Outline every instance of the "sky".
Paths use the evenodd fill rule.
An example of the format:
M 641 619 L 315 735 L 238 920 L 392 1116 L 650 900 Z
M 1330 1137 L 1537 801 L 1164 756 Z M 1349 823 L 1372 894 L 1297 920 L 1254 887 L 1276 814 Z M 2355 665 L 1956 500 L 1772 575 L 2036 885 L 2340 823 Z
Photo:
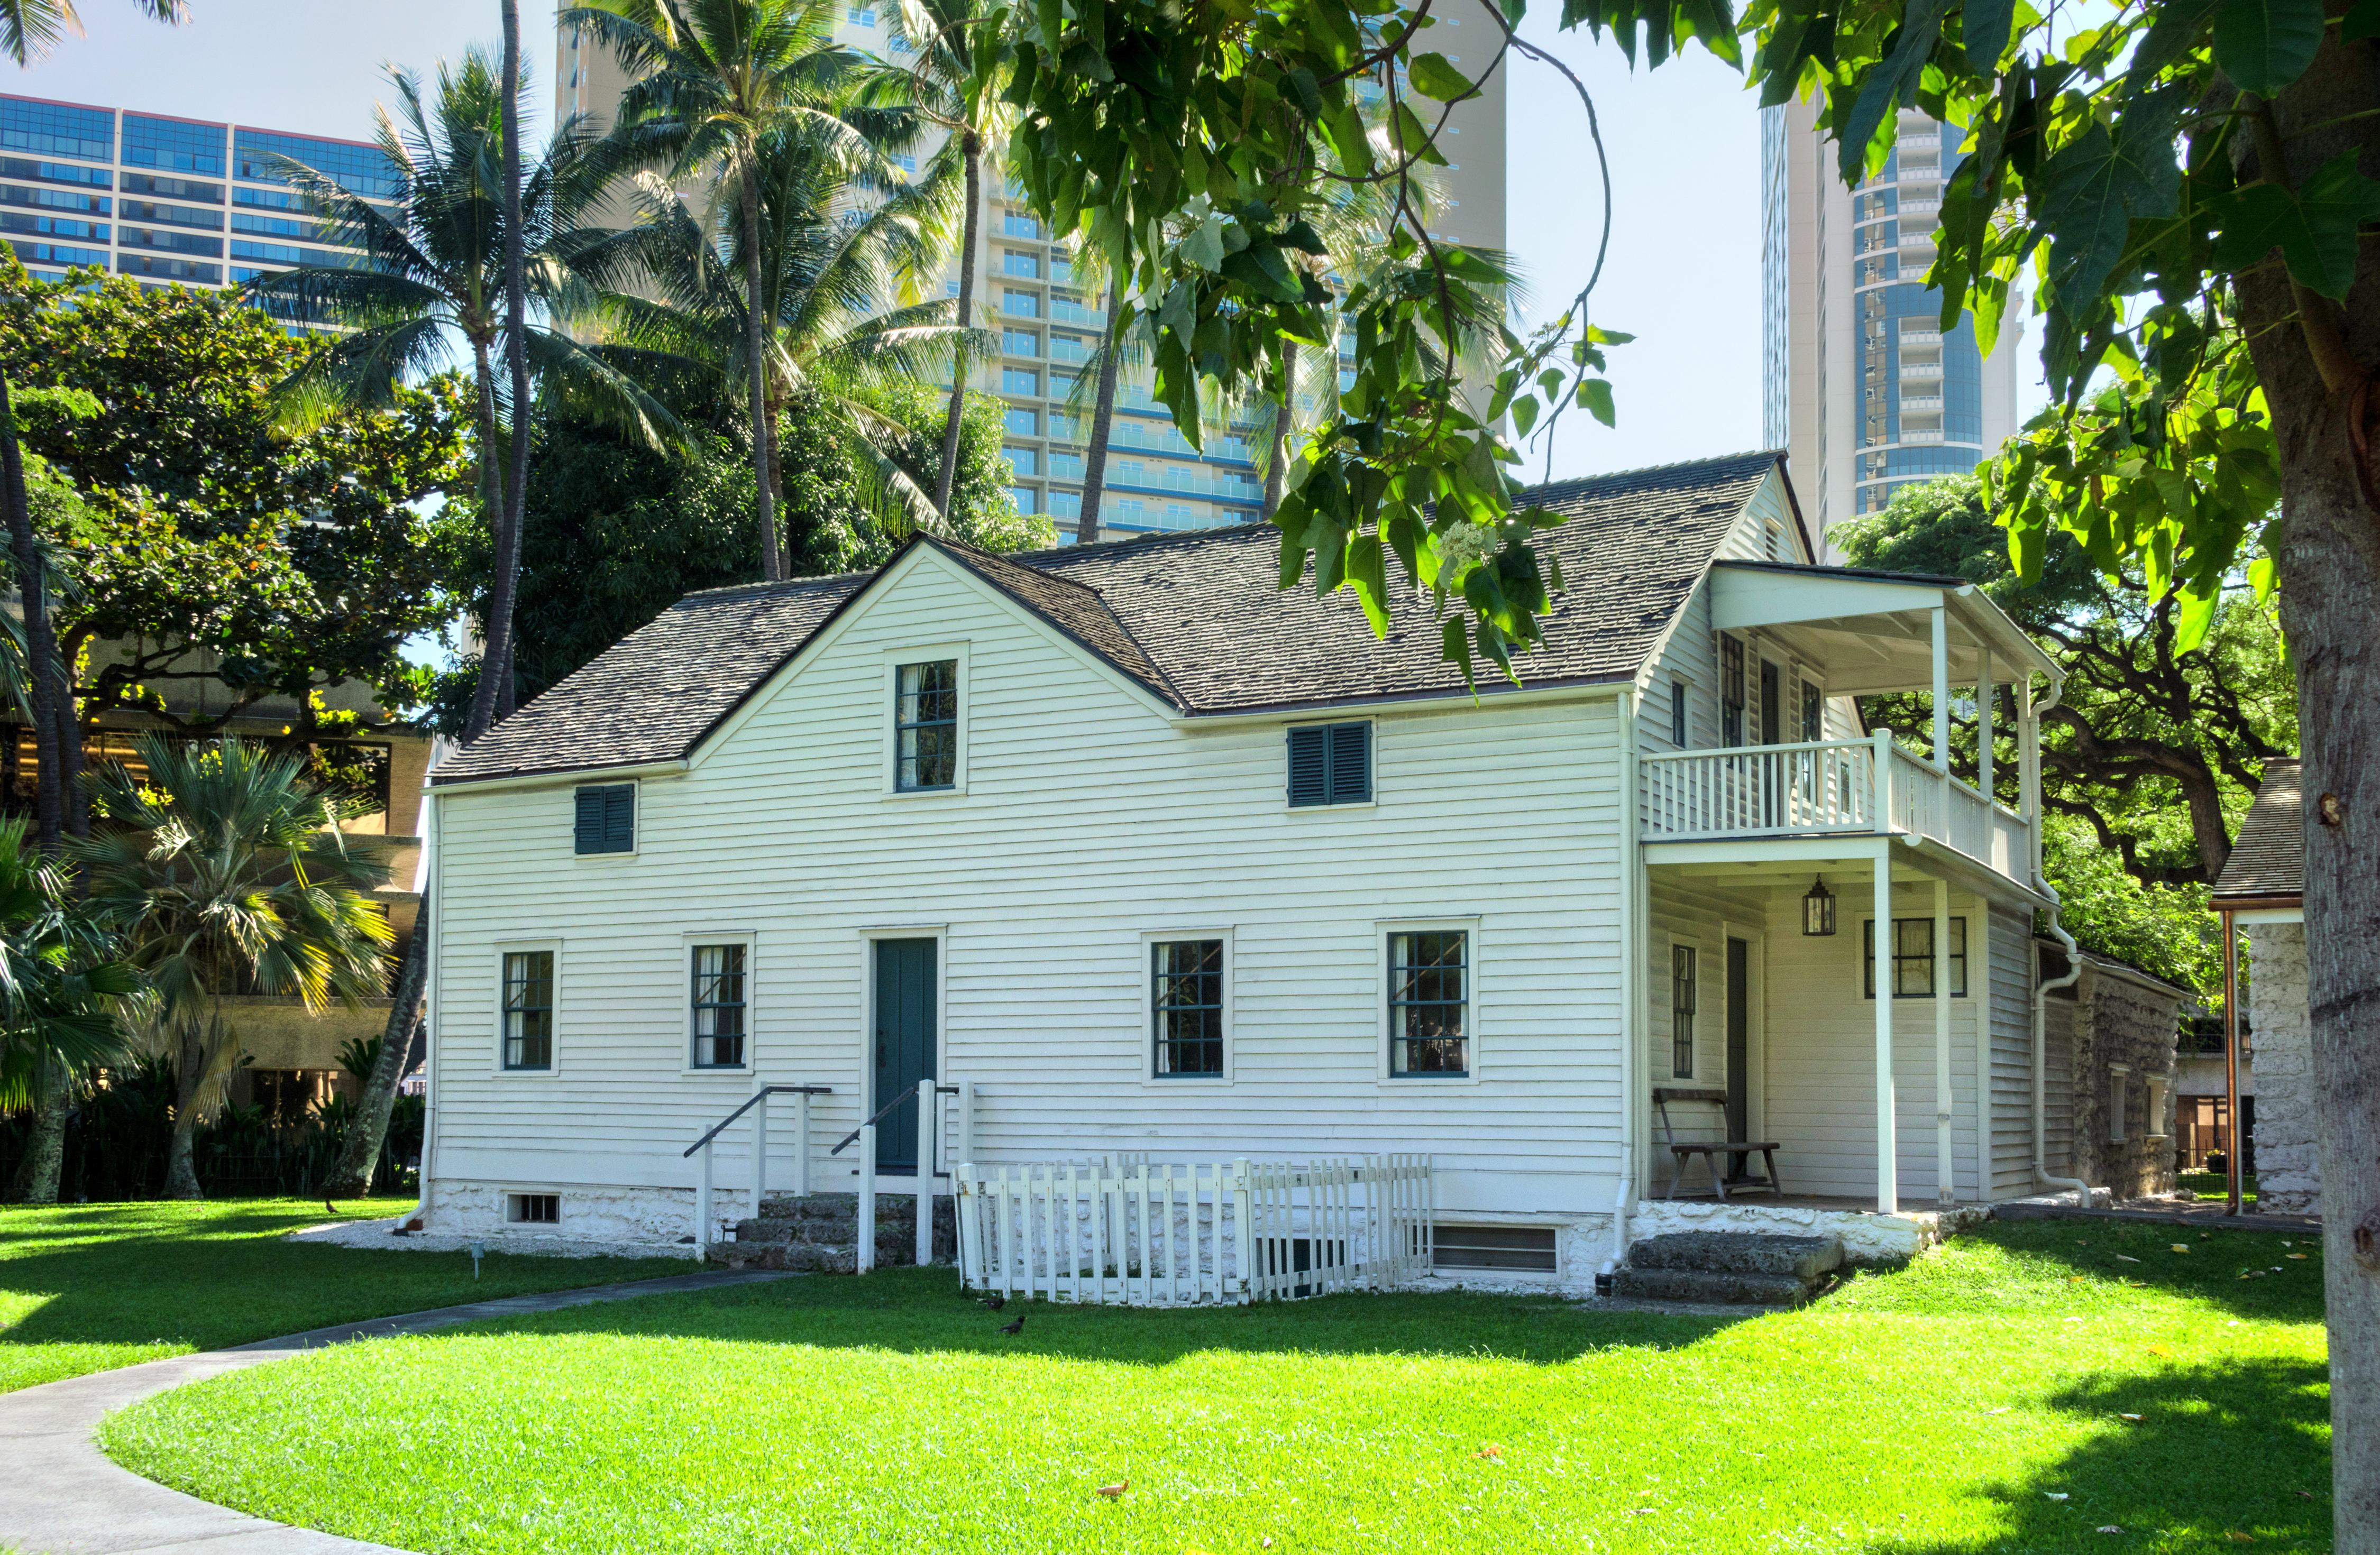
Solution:
M 1755 448 L 1760 443 L 1757 112 L 1739 76 L 1696 49 L 1657 70 L 1631 70 L 1616 48 L 1538 23 L 1530 33 L 1577 68 L 1595 98 L 1612 166 L 1614 226 L 1609 259 L 1590 307 L 1596 323 L 1637 337 L 1612 356 L 1618 426 L 1609 430 L 1573 411 L 1555 431 L 1551 474 L 1561 478 Z M 500 24 L 495 0 L 193 0 L 191 23 L 174 30 L 140 18 L 128 0 L 80 0 L 87 37 L 65 41 L 51 58 L 15 75 L 8 90 L 37 96 L 244 123 L 295 132 L 367 139 L 389 63 L 427 69 L 475 42 L 494 46 Z M 1582 108 L 1572 88 L 1549 66 L 1514 60 L 1509 91 L 1508 245 L 1524 271 L 1536 316 L 1551 317 L 1586 279 L 1600 230 L 1601 203 Z M 553 55 L 552 0 L 521 0 L 523 41 L 535 83 L 548 83 Z M 1530 449 L 1529 475 L 1546 471 L 1544 442 Z

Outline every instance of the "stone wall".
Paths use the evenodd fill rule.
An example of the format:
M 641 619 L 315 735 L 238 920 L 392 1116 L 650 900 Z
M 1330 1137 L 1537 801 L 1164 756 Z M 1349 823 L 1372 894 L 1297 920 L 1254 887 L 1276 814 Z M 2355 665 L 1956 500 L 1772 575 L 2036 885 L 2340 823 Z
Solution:
M 2258 1208 L 2266 1211 L 2319 1214 L 2319 1176 L 2313 1103 L 2305 939 L 2302 923 L 2246 924 L 2248 972 L 2247 1011 L 2253 1034 L 2257 1093 L 2253 1131 Z
M 2074 990 L 2074 1156 L 2078 1175 L 2095 1187 L 2108 1188 L 2117 1201 L 2172 1192 L 2175 1187 L 2177 1040 L 2181 994 L 2177 991 L 2125 972 L 2089 962 Z

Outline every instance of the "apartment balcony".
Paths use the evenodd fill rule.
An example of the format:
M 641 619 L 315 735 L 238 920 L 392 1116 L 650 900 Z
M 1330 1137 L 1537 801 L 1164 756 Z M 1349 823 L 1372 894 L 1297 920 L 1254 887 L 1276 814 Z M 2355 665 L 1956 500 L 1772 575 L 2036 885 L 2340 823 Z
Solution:
M 1904 328 L 1900 331 L 1900 339 L 1902 347 L 1935 348 L 1939 346 L 1943 339 L 1942 331 L 1937 329 L 1915 328 Z
M 1939 428 L 1924 428 L 1904 426 L 1901 429 L 1899 440 L 1903 445 L 1913 444 L 1938 444 L 1944 440 L 1944 430 Z
M 1899 376 L 1902 380 L 1940 380 L 1944 375 L 1943 365 L 1937 361 L 1914 361 L 1903 360 L 1899 367 Z

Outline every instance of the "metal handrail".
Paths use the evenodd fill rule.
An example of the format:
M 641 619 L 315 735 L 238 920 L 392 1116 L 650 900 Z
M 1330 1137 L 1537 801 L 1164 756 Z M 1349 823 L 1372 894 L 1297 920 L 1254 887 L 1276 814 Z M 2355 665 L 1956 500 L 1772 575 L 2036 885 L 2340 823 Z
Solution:
M 682 1158 L 690 1158 L 736 1120 L 769 1095 L 782 1093 L 790 1094 L 822 1095 L 832 1093 L 832 1087 L 821 1085 L 769 1085 L 759 1089 L 741 1105 L 710 1129 L 683 1152 Z
M 847 1135 L 830 1151 L 830 1156 L 836 1155 L 860 1138 L 862 1130 L 878 1123 L 888 1114 L 916 1095 L 920 1086 L 933 1084 L 938 1093 L 954 1095 L 959 1093 L 958 1086 L 922 1080 L 912 1084 L 894 1096 L 861 1125 Z

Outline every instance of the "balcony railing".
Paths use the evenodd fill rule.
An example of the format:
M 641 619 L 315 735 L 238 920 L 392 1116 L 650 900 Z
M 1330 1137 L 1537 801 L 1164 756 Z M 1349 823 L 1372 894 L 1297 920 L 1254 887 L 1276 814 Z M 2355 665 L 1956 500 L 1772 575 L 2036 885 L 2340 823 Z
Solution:
M 1806 742 L 1652 753 L 1642 757 L 1641 827 L 1647 842 L 1866 833 L 1924 836 L 2014 879 L 2028 878 L 2031 854 L 2029 823 L 1972 787 L 1901 748 L 1881 731 L 1867 741 Z

